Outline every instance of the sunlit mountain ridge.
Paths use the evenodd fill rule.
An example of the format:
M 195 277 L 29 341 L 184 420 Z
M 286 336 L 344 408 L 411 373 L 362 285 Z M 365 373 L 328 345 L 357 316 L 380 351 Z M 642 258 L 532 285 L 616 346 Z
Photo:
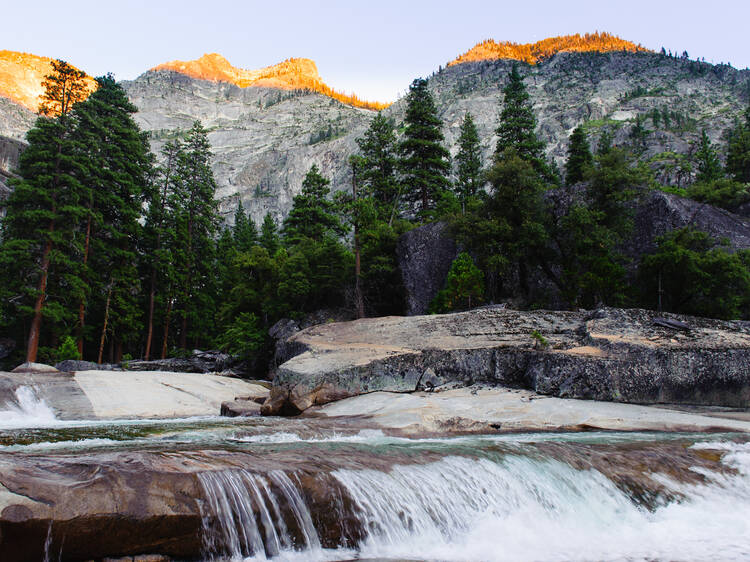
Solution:
M 181 73 L 197 79 L 228 82 L 241 87 L 264 87 L 288 90 L 309 90 L 317 92 L 352 106 L 375 110 L 383 109 L 391 104 L 363 100 L 354 94 L 346 94 L 335 90 L 324 83 L 319 74 L 315 62 L 305 58 L 290 58 L 278 64 L 255 70 L 249 70 L 235 67 L 224 57 L 213 52 L 191 61 L 172 61 L 159 65 L 151 70 L 169 70 Z
M 521 44 L 510 42 L 500 42 L 490 39 L 480 42 L 468 51 L 449 63 L 449 66 L 458 64 L 488 60 L 509 59 L 521 61 L 530 64 L 535 64 L 560 52 L 610 52 L 614 51 L 649 52 L 647 48 L 605 32 L 596 32 L 589 34 L 577 34 L 547 38 L 534 43 Z

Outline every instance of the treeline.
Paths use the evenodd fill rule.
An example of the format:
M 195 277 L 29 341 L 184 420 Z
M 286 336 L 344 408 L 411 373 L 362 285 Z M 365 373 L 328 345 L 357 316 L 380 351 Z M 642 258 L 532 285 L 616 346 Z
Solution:
M 239 203 L 231 228 L 219 221 L 207 134 L 198 122 L 182 138 L 165 143 L 158 166 L 145 136 L 131 119 L 135 109 L 111 76 L 98 79 L 99 89 L 84 100 L 79 73 L 59 60 L 45 83 L 45 112 L 31 129 L 2 227 L 0 258 L 2 328 L 26 350 L 26 360 L 52 362 L 69 357 L 114 362 L 133 357 L 158 358 L 182 354 L 193 348 L 219 348 L 257 361 L 260 371 L 268 348 L 268 328 L 281 318 L 301 316 L 325 308 L 347 309 L 357 317 L 404 313 L 404 293 L 396 256 L 397 239 L 414 226 L 432 221 L 447 221 L 462 248 L 431 311 L 446 312 L 509 299 L 521 307 L 639 306 L 728 318 L 747 317 L 750 312 L 750 251 L 732 252 L 706 235 L 686 228 L 666 235 L 655 252 L 631 264 L 622 247 L 633 232 L 633 200 L 658 187 L 646 163 L 636 161 L 643 134 L 632 135 L 632 147 L 616 147 L 605 133 L 593 154 L 583 128 L 574 131 L 564 172 L 546 160 L 522 76 L 514 66 L 505 89 L 493 161 L 482 163 L 479 134 L 470 114 L 464 116 L 454 162 L 443 144 L 442 125 L 425 79 L 414 80 L 408 93 L 402 133 L 380 112 L 357 143 L 360 151 L 350 158 L 352 190 L 331 196 L 329 182 L 314 165 L 307 174 L 288 216 L 278 225 L 270 214 L 257 226 Z M 729 133 L 727 165 L 722 166 L 705 133 L 695 156 L 697 179 L 682 195 L 733 209 L 747 201 L 750 178 L 750 114 Z

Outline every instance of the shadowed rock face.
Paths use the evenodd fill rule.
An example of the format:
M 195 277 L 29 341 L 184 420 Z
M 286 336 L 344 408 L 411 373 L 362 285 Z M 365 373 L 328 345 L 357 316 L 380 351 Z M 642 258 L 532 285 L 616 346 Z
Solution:
M 397 255 L 406 295 L 407 315 L 418 315 L 427 313 L 431 302 L 442 288 L 453 261 L 457 255 L 457 247 L 455 241 L 451 238 L 446 223 L 433 223 L 411 230 L 400 237 L 397 247 Z
M 447 315 L 366 319 L 310 328 L 290 337 L 286 344 L 297 350 L 306 350 L 279 367 L 270 397 L 263 409 L 264 414 L 298 412 L 342 398 L 380 390 L 402 392 L 454 383 L 466 386 L 477 382 L 527 388 L 546 395 L 634 403 L 675 403 L 747 407 L 750 403 L 750 326 L 741 322 L 728 322 L 673 315 L 668 316 L 689 324 L 689 331 L 678 331 L 654 324 L 657 313 L 643 310 L 602 309 L 594 312 L 515 311 L 496 309 L 483 309 Z

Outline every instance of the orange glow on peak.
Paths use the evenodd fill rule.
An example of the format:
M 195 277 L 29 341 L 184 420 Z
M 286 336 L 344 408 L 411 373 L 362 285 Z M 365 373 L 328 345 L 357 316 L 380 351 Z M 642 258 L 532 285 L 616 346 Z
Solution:
M 641 52 L 650 52 L 648 49 L 605 32 L 597 32 L 590 34 L 579 34 L 548 38 L 535 43 L 520 44 L 509 42 L 499 42 L 489 39 L 480 43 L 448 64 L 448 66 L 469 62 L 504 59 L 518 60 L 532 65 L 559 52 L 609 52 L 618 51 Z
M 278 64 L 257 70 L 248 70 L 232 66 L 227 59 L 213 52 L 191 61 L 172 61 L 159 65 L 151 70 L 167 70 L 177 72 L 198 79 L 231 83 L 243 88 L 250 87 L 263 87 L 290 90 L 310 90 L 323 94 L 346 104 L 365 109 L 378 110 L 386 108 L 389 104 L 362 100 L 354 94 L 345 94 L 335 90 L 326 85 L 319 75 L 315 62 L 305 58 L 290 58 Z

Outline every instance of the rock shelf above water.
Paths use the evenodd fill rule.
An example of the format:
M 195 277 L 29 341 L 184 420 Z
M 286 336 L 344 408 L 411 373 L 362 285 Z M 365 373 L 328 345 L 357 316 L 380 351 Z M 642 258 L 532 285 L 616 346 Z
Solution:
M 495 307 L 447 315 L 375 318 L 311 327 L 282 342 L 277 355 L 288 358 L 277 370 L 270 398 L 263 406 L 263 414 L 292 414 L 341 399 L 377 391 L 408 392 L 478 384 L 522 388 L 550 396 L 645 404 L 669 403 L 746 408 L 750 405 L 750 324 L 664 314 L 665 319 L 688 325 L 688 330 L 666 327 L 655 311 L 608 309 L 576 312 L 548 311 L 515 311 Z

